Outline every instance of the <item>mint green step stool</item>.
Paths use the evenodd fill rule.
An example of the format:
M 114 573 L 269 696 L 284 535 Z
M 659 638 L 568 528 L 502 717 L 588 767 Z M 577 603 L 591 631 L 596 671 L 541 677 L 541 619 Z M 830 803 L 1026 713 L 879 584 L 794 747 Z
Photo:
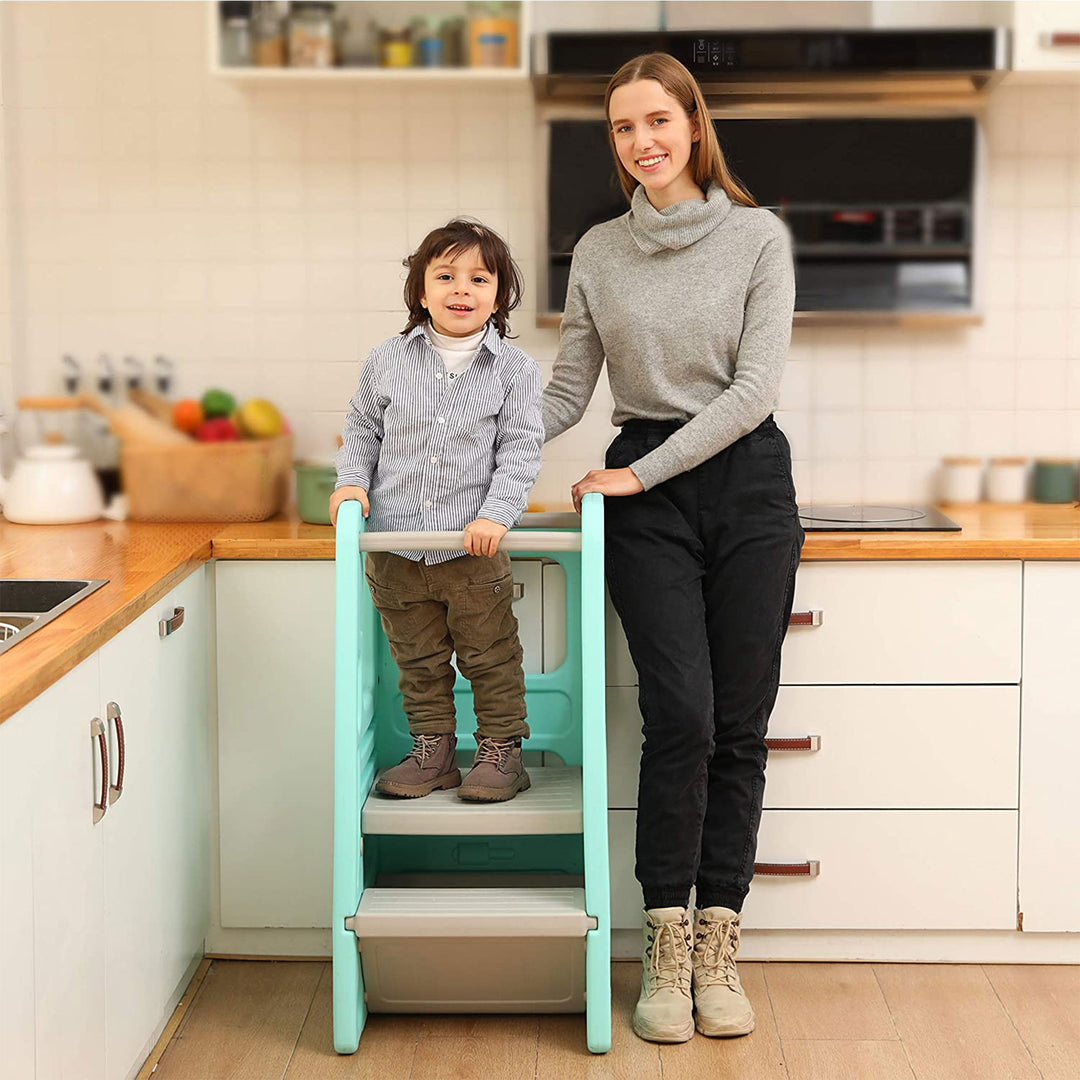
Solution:
M 525 749 L 545 751 L 543 767 L 529 766 L 533 787 L 506 804 L 466 804 L 447 791 L 414 800 L 391 800 L 371 793 L 377 771 L 397 763 L 411 746 L 392 659 L 363 575 L 363 550 L 460 550 L 462 533 L 366 533 L 358 502 L 345 502 L 338 513 L 336 543 L 335 809 L 332 935 L 334 1042 L 338 1053 L 355 1053 L 369 1012 L 585 1012 L 588 1049 L 606 1053 L 611 1043 L 610 932 L 605 713 L 603 503 L 600 494 L 586 494 L 581 515 L 531 515 L 502 539 L 501 550 L 561 564 L 566 580 L 566 659 L 556 671 L 525 675 L 530 736 Z M 469 683 L 459 675 L 455 687 L 459 739 L 475 730 Z M 564 765 L 547 765 L 548 751 Z

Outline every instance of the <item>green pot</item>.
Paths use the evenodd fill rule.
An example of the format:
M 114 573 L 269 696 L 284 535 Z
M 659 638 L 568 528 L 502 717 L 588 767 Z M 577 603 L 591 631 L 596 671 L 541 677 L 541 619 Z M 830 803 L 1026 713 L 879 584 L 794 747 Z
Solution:
M 333 465 L 298 462 L 294 465 L 297 483 L 297 506 L 299 517 L 306 523 L 330 525 L 329 501 L 335 487 L 336 479 L 336 471 Z

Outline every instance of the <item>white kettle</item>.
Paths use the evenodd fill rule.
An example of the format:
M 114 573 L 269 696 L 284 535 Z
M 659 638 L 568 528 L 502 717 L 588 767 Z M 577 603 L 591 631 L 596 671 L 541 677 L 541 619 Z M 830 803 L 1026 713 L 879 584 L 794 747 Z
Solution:
M 70 444 L 30 446 L 16 464 L 9 480 L 0 479 L 0 500 L 5 518 L 10 522 L 22 524 L 57 524 L 93 521 L 102 516 L 105 510 L 103 491 L 100 482 L 87 461 L 79 456 L 78 449 Z

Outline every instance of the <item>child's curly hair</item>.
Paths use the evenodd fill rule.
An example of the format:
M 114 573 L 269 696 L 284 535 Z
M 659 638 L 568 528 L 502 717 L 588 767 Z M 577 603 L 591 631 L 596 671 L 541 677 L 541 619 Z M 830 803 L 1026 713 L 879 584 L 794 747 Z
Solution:
M 425 291 L 424 278 L 426 269 L 432 260 L 447 255 L 452 258 L 469 249 L 479 248 L 481 262 L 488 271 L 497 277 L 495 309 L 491 317 L 500 336 L 507 337 L 509 329 L 508 314 L 520 304 L 523 285 L 520 272 L 504 240 L 493 230 L 476 221 L 463 218 L 456 218 L 427 235 L 414 253 L 404 259 L 403 264 L 408 270 L 404 291 L 404 299 L 409 312 L 408 322 L 401 334 L 405 335 L 430 319 L 430 312 L 419 302 Z

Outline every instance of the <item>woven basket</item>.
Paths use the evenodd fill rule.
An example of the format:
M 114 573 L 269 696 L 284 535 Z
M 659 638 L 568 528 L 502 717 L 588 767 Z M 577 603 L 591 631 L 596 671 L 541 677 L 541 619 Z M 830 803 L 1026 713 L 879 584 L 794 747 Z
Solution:
M 290 434 L 275 438 L 209 443 L 191 441 L 188 445 L 123 442 L 120 459 L 122 483 L 127 499 L 130 520 L 154 522 L 246 522 L 264 520 L 279 512 L 285 505 L 289 489 L 294 440 Z

